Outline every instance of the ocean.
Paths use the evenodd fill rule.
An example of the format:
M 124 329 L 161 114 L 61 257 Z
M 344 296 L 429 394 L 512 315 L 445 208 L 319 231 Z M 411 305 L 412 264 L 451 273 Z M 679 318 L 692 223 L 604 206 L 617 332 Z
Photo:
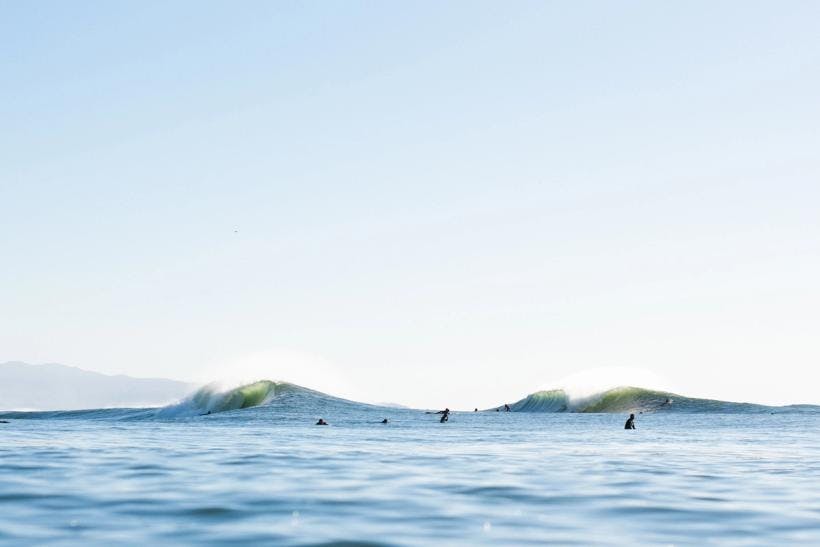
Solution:
M 445 424 L 437 414 L 352 403 L 293 386 L 264 384 L 225 394 L 206 390 L 185 403 L 162 409 L 125 409 L 31 413 L 2 413 L 0 427 L 0 543 L 11 545 L 523 545 L 527 544 L 592 545 L 820 545 L 820 409 L 814 407 L 694 406 L 642 394 L 616 397 L 613 405 L 635 408 L 637 430 L 623 430 L 627 414 L 608 408 L 606 412 L 555 411 L 554 401 L 534 412 L 513 404 L 514 412 L 453 412 Z M 322 417 L 330 426 L 313 425 Z

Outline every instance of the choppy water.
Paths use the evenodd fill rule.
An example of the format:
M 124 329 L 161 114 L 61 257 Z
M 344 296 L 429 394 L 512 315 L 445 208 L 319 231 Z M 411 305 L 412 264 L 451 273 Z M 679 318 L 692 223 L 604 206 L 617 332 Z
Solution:
M 197 417 L 159 419 L 144 412 L 101 412 L 14 417 L 0 427 L 0 542 L 11 544 L 299 544 L 346 542 L 405 545 L 424 544 L 705 544 L 820 544 L 820 419 L 817 413 L 767 414 L 646 414 L 638 416 L 636 431 L 624 431 L 622 414 L 455 413 L 447 424 L 421 412 L 329 403 L 313 408 L 259 407 Z M 312 425 L 320 415 L 332 423 L 328 428 Z M 385 426 L 376 422 L 386 415 L 393 421 Z

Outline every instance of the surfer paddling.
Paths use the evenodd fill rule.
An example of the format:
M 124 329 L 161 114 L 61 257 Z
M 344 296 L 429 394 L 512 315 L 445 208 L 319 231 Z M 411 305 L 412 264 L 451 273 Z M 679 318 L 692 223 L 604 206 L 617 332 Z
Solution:
M 625 424 L 625 429 L 628 430 L 632 430 L 636 429 L 634 421 L 635 419 L 635 415 L 631 413 L 628 419 Z
M 322 425 L 326 426 L 329 425 L 323 418 L 320 418 L 316 424 L 314 425 Z

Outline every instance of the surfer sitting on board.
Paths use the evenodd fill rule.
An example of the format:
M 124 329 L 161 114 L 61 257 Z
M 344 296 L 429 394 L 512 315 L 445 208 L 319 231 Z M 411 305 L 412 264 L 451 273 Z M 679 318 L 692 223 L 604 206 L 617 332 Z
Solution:
M 636 429 L 634 422 L 635 416 L 634 414 L 630 414 L 630 418 L 626 421 L 625 425 L 625 429 L 629 430 L 631 429 L 632 430 Z

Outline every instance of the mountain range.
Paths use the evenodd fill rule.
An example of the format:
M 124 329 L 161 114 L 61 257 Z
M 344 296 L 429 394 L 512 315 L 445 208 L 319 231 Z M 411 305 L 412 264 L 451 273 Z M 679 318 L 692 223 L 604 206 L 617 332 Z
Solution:
M 0 410 L 68 410 L 97 408 L 159 406 L 177 401 L 196 389 L 196 384 L 166 379 L 146 378 L 136 378 L 123 375 L 109 375 L 83 370 L 79 368 L 57 364 L 29 364 L 21 362 L 0 363 Z

